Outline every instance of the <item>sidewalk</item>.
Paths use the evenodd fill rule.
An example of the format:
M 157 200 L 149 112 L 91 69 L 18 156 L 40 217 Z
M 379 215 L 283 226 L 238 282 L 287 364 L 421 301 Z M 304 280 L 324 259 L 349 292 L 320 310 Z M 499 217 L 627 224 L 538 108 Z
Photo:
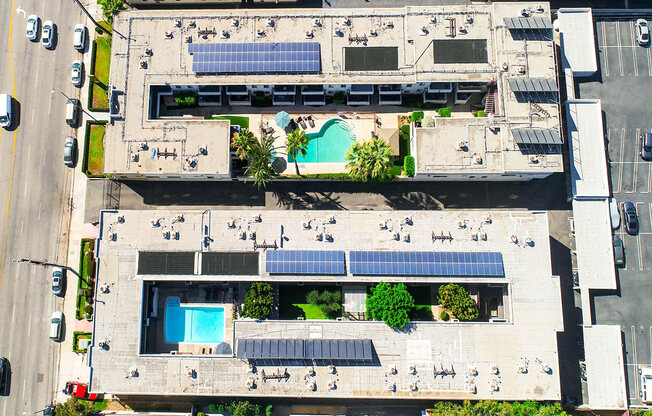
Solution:
M 80 239 L 85 238 L 98 238 L 99 229 L 91 224 L 84 224 L 85 195 L 88 180 L 81 168 L 84 151 L 84 144 L 85 124 L 87 120 L 108 120 L 108 113 L 87 112 L 86 107 L 88 100 L 88 78 L 86 78 L 80 92 L 80 102 L 85 110 L 82 114 L 82 121 L 77 131 L 78 152 L 79 156 L 75 170 L 72 188 L 72 207 L 67 258 L 67 265 L 75 270 L 79 268 L 80 256 Z M 68 273 L 67 290 L 64 302 L 64 314 L 66 318 L 65 337 L 61 347 L 58 376 L 55 395 L 56 402 L 66 401 L 69 397 L 63 394 L 62 391 L 67 381 L 79 381 L 88 383 L 90 379 L 90 369 L 88 365 L 88 354 L 80 354 L 72 352 L 73 331 L 79 331 L 92 332 L 93 322 L 84 320 L 80 321 L 75 320 L 76 299 L 78 279 L 73 273 Z M 93 1 L 86 8 L 97 18 L 101 18 L 101 10 Z M 94 25 L 87 19 L 83 23 L 87 25 L 90 43 L 94 37 Z M 90 50 L 82 57 L 87 72 L 90 67 L 91 54 Z

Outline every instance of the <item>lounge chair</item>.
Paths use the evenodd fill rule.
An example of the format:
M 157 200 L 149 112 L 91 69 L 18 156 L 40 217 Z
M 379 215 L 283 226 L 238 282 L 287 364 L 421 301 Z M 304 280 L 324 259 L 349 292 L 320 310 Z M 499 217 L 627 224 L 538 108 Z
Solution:
M 275 131 L 273 127 L 269 126 L 263 129 L 263 132 L 267 135 L 271 135 Z
M 311 116 L 307 116 L 306 119 L 307 119 L 309 124 L 311 128 L 313 128 L 315 127 L 315 123 L 313 117 Z
M 299 117 L 297 120 L 297 121 L 303 130 L 306 130 L 307 128 L 307 126 L 305 122 L 302 117 Z

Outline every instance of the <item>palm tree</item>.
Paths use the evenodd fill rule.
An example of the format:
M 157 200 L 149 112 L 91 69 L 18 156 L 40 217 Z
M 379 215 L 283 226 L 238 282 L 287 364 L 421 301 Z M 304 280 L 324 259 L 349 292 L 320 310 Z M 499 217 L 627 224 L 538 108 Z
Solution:
M 274 146 L 274 138 L 270 136 L 262 138 L 260 141 L 256 139 L 251 143 L 250 148 L 247 155 L 249 163 L 245 171 L 245 173 L 254 179 L 254 183 L 259 189 L 266 186 L 267 182 L 276 176 L 276 171 L 272 165 L 272 163 L 276 149 Z
M 356 142 L 351 146 L 346 155 L 346 160 L 350 160 L 347 166 L 351 178 L 358 181 L 385 179 L 389 178 L 389 173 L 392 167 L 392 150 L 385 140 L 375 137 L 370 140 L 360 144 Z
M 235 134 L 232 140 L 233 147 L 235 147 L 236 151 L 236 156 L 241 160 L 246 159 L 253 145 L 259 141 L 257 139 L 252 132 L 247 129 L 242 129 L 240 132 Z
M 309 138 L 305 134 L 305 132 L 298 129 L 296 129 L 288 134 L 286 138 L 286 148 L 287 154 L 293 158 L 297 175 L 301 175 L 300 174 L 297 161 L 297 157 L 299 154 L 305 158 L 307 152 L 306 152 L 309 142 Z
M 124 9 L 124 0 L 97 0 L 98 4 L 102 5 L 103 16 L 108 23 L 113 23 L 113 15 L 119 11 Z

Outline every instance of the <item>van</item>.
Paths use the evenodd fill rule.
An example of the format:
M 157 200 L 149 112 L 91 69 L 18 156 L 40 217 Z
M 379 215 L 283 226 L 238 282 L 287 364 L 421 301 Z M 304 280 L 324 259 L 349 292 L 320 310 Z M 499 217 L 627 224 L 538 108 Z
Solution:
M 49 333 L 50 339 L 57 342 L 61 341 L 61 336 L 63 321 L 63 314 L 59 311 L 55 311 L 52 316 L 50 323 L 50 329 Z
M 9 386 L 10 370 L 9 361 L 4 357 L 0 357 L 0 396 L 8 396 L 9 392 Z
M 78 121 L 78 112 L 79 102 L 76 98 L 71 98 L 67 100 L 66 109 L 66 123 L 71 126 L 76 126 Z
M 0 94 L 0 126 L 5 127 L 10 127 L 13 121 L 12 108 L 12 97 L 8 94 Z

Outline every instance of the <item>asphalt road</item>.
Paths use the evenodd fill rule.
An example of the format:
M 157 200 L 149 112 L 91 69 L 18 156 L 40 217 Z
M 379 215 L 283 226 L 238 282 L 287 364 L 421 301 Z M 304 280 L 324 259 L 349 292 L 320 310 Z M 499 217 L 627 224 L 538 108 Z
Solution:
M 28 258 L 58 262 L 66 258 L 68 218 L 67 206 L 72 172 L 62 163 L 64 138 L 73 131 L 64 122 L 65 98 L 58 91 L 71 95 L 79 94 L 69 81 L 71 62 L 80 54 L 72 48 L 72 27 L 81 20 L 81 12 L 73 1 L 5 0 L 0 3 L 0 91 L 14 96 L 18 103 L 19 125 L 13 129 L 0 131 L 0 244 L 2 251 L 0 286 L 0 355 L 9 358 L 12 371 L 9 397 L 0 397 L 0 415 L 31 414 L 40 410 L 53 399 L 60 346 L 47 338 L 51 313 L 64 303 L 50 293 L 49 270 L 39 267 L 12 263 L 12 258 Z M 26 15 L 37 14 L 43 20 L 52 19 L 58 27 L 54 50 L 47 50 L 38 42 L 29 42 L 25 36 Z M 68 322 L 74 322 L 74 317 L 66 317 Z M 16 12 L 19 7 L 25 12 Z

